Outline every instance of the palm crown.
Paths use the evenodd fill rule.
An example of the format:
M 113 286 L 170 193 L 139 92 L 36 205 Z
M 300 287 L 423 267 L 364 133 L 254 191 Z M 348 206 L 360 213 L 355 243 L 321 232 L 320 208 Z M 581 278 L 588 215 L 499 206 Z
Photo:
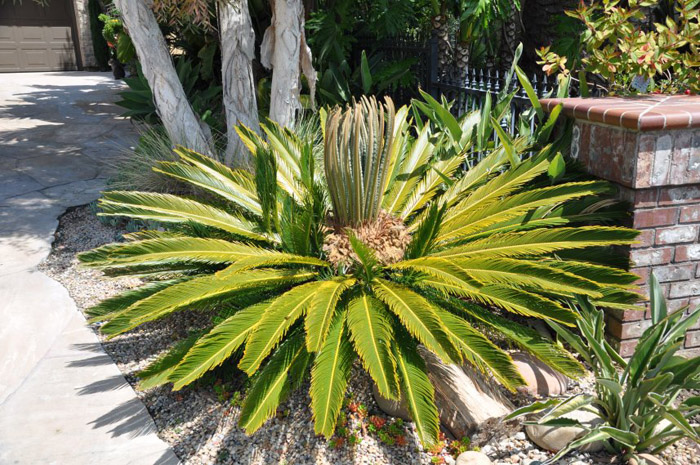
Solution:
M 417 110 L 409 119 L 411 108 L 365 99 L 347 108 L 322 113 L 323 151 L 313 135 L 300 135 L 271 123 L 262 126 L 265 138 L 242 126 L 238 131 L 254 157 L 255 172 L 235 170 L 185 148 L 176 149 L 181 161 L 159 164 L 157 171 L 198 187 L 204 193 L 196 199 L 169 194 L 134 192 L 107 192 L 99 202 L 104 214 L 153 220 L 168 227 L 168 231 L 144 231 L 127 235 L 124 243 L 107 245 L 81 255 L 82 262 L 111 274 L 134 274 L 148 279 L 147 285 L 106 301 L 91 310 L 95 320 L 106 321 L 101 330 L 111 337 L 181 310 L 217 308 L 224 316 L 202 336 L 188 339 L 144 374 L 143 387 L 172 382 L 178 390 L 228 359 L 237 358 L 239 367 L 254 379 L 239 417 L 241 426 L 250 434 L 271 417 L 288 392 L 298 387 L 309 370 L 311 403 L 317 433 L 332 436 L 353 364 L 358 358 L 384 397 L 405 400 L 423 443 L 436 442 L 440 426 L 432 388 L 417 346 L 422 345 L 448 363 L 469 363 L 492 375 L 510 390 L 523 383 L 508 354 L 483 334 L 490 333 L 529 352 L 555 368 L 575 377 L 582 367 L 562 349 L 533 330 L 503 316 L 501 311 L 573 325 L 577 316 L 560 302 L 579 294 L 606 305 L 624 307 L 635 295 L 627 291 L 636 276 L 594 261 L 588 249 L 631 243 L 637 232 L 622 228 L 579 224 L 603 219 L 609 185 L 595 180 L 552 184 L 546 176 L 556 152 L 548 145 L 530 157 L 519 156 L 532 148 L 522 139 L 506 138 L 479 163 L 472 163 L 469 154 L 484 119 L 476 112 L 455 121 L 435 100 L 416 105 L 434 118 L 448 118 L 449 131 L 441 131 L 439 123 L 422 121 Z

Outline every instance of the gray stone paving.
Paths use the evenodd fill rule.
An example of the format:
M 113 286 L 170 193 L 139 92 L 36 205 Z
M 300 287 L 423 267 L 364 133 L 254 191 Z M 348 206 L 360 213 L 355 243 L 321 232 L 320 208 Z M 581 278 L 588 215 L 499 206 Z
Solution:
M 0 465 L 19 464 L 59 464 L 64 465 L 101 464 L 177 464 L 178 460 L 167 444 L 158 438 L 152 419 L 116 366 L 105 352 L 64 288 L 35 268 L 49 254 L 59 215 L 68 207 L 89 202 L 97 198 L 103 186 L 112 160 L 135 141 L 135 133 L 128 121 L 118 117 L 121 110 L 112 104 L 121 85 L 105 73 L 62 72 L 55 73 L 0 74 L 0 323 Z

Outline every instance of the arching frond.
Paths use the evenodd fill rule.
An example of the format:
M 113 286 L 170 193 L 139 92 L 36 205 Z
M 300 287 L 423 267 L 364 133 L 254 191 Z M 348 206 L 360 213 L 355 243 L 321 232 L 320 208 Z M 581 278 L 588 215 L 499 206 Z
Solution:
M 422 443 L 427 446 L 437 443 L 439 435 L 439 428 L 440 422 L 437 408 L 434 399 L 434 389 L 426 372 L 425 363 L 417 350 L 415 343 L 408 338 L 402 338 L 400 342 L 394 346 L 394 354 L 397 361 L 397 366 L 400 379 L 401 391 L 401 396 L 405 399 L 412 418 L 415 424 L 418 435 Z
M 324 434 L 328 439 L 334 434 L 337 418 L 343 402 L 354 359 L 356 355 L 350 342 L 345 324 L 345 312 L 340 312 L 335 315 L 326 338 L 315 359 L 311 374 L 311 381 L 310 394 L 316 435 Z
M 267 270 L 262 269 L 227 275 L 218 274 L 201 276 L 181 283 L 170 286 L 135 303 L 125 310 L 117 314 L 107 323 L 101 327 L 101 331 L 111 336 L 115 336 L 146 322 L 161 318 L 179 309 L 193 305 L 213 302 L 228 297 L 240 291 L 273 286 L 287 285 L 311 279 L 315 276 L 315 272 L 303 271 Z
M 123 216 L 167 223 L 187 223 L 192 222 L 226 231 L 232 234 L 259 241 L 272 242 L 272 238 L 256 232 L 255 224 L 218 208 L 172 194 L 166 194 L 142 192 L 105 192 L 99 202 L 102 211 L 101 215 L 112 216 Z
M 580 249 L 597 246 L 626 245 L 633 244 L 638 232 L 631 229 L 616 227 L 591 226 L 571 228 L 539 229 L 522 232 L 501 234 L 463 244 L 446 250 L 437 252 L 432 255 L 448 259 L 476 257 L 482 258 L 493 257 L 516 257 L 542 255 L 563 250 Z
M 287 338 L 275 352 L 261 372 L 254 378 L 253 383 L 242 406 L 239 422 L 239 426 L 248 434 L 252 434 L 274 415 L 280 403 L 285 399 L 289 392 L 296 388 L 303 380 L 310 357 L 305 349 L 304 338 L 300 332 Z
M 446 362 L 453 360 L 459 361 L 458 352 L 446 334 L 445 329 L 432 304 L 425 298 L 406 287 L 378 278 L 372 285 L 372 289 L 379 299 L 383 301 L 397 316 L 401 322 L 417 340 L 439 356 Z
M 318 352 L 324 343 L 332 321 L 337 309 L 339 300 L 344 291 L 356 283 L 355 278 L 338 278 L 327 281 L 324 281 L 321 286 L 316 292 L 309 306 L 306 317 L 305 323 L 307 350 L 310 352 Z
M 396 377 L 396 367 L 391 348 L 391 342 L 393 338 L 393 333 L 389 316 L 383 304 L 378 300 L 365 292 L 361 293 L 349 301 L 347 313 L 347 324 L 350 331 L 350 337 L 354 344 L 355 349 L 363 363 L 363 365 L 372 377 L 382 395 L 390 399 L 398 399 L 398 391 Z
M 252 245 L 220 239 L 187 237 L 174 237 L 159 239 L 151 239 L 135 242 L 111 244 L 81 254 L 80 258 L 82 262 L 90 266 L 104 268 L 124 266 L 131 266 L 137 264 L 159 264 L 183 262 L 192 262 L 226 264 L 241 264 L 235 268 L 240 269 L 262 266 L 285 264 L 307 265 L 314 266 L 329 266 L 328 262 L 311 257 L 284 253 Z
M 173 285 L 187 280 L 189 278 L 182 278 L 176 280 L 158 281 L 149 283 L 139 288 L 129 290 L 118 295 L 104 300 L 87 310 L 86 314 L 91 317 L 90 323 L 107 319 L 112 315 L 124 310 L 128 308 L 136 302 L 144 299 L 156 293 Z
M 467 361 L 486 374 L 495 378 L 504 386 L 512 391 L 526 383 L 513 363 L 511 357 L 463 319 L 439 308 L 438 314 L 446 328 L 446 332 L 462 353 Z
M 232 355 L 245 341 L 256 327 L 270 303 L 266 301 L 243 309 L 215 326 L 210 332 L 198 339 L 168 376 L 168 381 L 175 383 L 173 389 L 178 390 L 198 379 L 208 371 L 220 365 Z
M 293 288 L 270 302 L 257 326 L 247 342 L 244 355 L 239 364 L 240 369 L 251 375 L 255 373 L 264 360 L 281 340 L 289 329 L 304 313 L 311 303 L 315 295 L 324 286 L 324 281 L 314 281 Z

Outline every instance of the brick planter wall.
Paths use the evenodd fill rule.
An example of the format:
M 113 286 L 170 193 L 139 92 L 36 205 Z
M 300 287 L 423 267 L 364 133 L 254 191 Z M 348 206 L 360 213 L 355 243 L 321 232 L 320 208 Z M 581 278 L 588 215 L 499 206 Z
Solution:
M 621 198 L 629 202 L 632 210 L 632 226 L 640 230 L 639 243 L 630 249 L 631 270 L 640 276 L 639 290 L 647 295 L 649 273 L 653 272 L 661 284 L 672 311 L 689 304 L 694 308 L 700 305 L 700 170 L 700 96 L 669 96 L 655 95 L 634 98 L 564 99 L 542 100 L 543 107 L 549 111 L 562 102 L 564 115 L 575 119 L 571 155 L 582 163 L 590 173 L 617 184 Z M 648 311 L 609 311 L 608 316 L 608 331 L 624 356 L 630 356 L 640 335 L 650 324 Z M 691 328 L 686 337 L 686 349 L 700 352 L 700 326 Z

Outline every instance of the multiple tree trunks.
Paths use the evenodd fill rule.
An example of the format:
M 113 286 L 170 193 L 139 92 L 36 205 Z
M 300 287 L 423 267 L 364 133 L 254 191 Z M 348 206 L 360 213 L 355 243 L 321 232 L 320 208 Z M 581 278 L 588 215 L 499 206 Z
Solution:
M 151 7 L 151 0 L 115 0 L 139 56 L 143 72 L 153 92 L 156 108 L 171 141 L 208 155 L 214 154 L 211 131 L 198 117 L 188 101 L 174 67 L 170 54 Z M 258 116 L 255 84 L 252 68 L 254 56 L 255 35 L 247 3 L 243 0 L 220 0 L 217 5 L 222 58 L 223 102 L 226 114 L 228 143 L 224 159 L 227 165 L 245 168 L 249 163 L 249 156 L 235 130 L 236 125 L 241 124 L 258 131 Z M 304 6 L 302 0 L 270 0 L 273 12 L 272 23 L 265 34 L 261 48 L 262 64 L 273 70 L 270 118 L 284 126 L 291 125 L 300 109 L 301 73 L 305 74 L 312 96 L 315 90 L 316 74 L 312 65 L 310 48 L 306 44 L 304 29 Z
M 115 0 L 115 4 L 121 13 L 141 62 L 142 70 L 152 90 L 156 107 L 172 143 L 181 144 L 205 154 L 211 154 L 211 131 L 197 116 L 189 103 L 173 65 L 171 57 L 157 21 L 149 5 L 144 0 Z
M 224 160 L 227 165 L 237 167 L 247 167 L 250 161 L 248 153 L 235 130 L 235 126 L 242 124 L 253 130 L 258 132 L 258 114 L 255 83 L 253 75 L 252 62 L 255 56 L 255 36 L 246 0 L 221 0 L 218 5 L 220 40 L 221 44 L 222 66 L 223 102 L 226 114 L 227 128 L 227 147 Z

